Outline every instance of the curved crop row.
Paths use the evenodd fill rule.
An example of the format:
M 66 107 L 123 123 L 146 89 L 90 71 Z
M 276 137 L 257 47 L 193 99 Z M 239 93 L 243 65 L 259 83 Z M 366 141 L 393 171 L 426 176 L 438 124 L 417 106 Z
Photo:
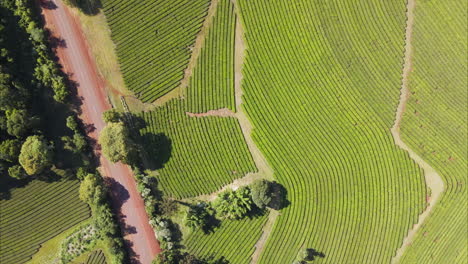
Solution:
M 190 234 L 184 243 L 187 247 L 187 250 L 193 254 L 203 257 L 212 257 L 216 259 L 223 257 L 230 263 L 237 264 L 246 264 L 250 263 L 251 257 L 255 249 L 254 245 L 261 235 L 262 231 L 262 227 L 267 221 L 267 215 L 256 218 L 239 220 L 229 220 L 223 221 L 220 227 L 214 230 L 214 232 L 206 235 L 202 230 L 198 230 Z
M 126 86 L 132 91 L 144 102 L 151 102 L 177 87 L 184 75 L 184 71 L 187 66 L 191 52 L 191 48 L 195 42 L 196 35 L 200 30 L 209 6 L 210 0 L 178 0 L 172 1 L 160 0 L 150 1 L 128 0 L 102 0 L 103 8 L 112 32 L 111 36 L 116 45 L 116 49 Z
M 398 100 L 404 51 L 405 15 L 405 1 L 337 1 L 324 0 L 314 1 L 258 1 L 238 0 L 246 33 L 247 55 L 243 70 L 244 107 L 254 126 L 253 138 L 275 170 L 275 178 L 287 188 L 290 206 L 284 209 L 276 222 L 260 257 L 260 263 L 292 263 L 301 249 L 312 248 L 324 254 L 316 258 L 316 263 L 388 263 L 408 231 L 424 208 L 425 186 L 421 171 L 405 152 L 396 147 L 390 132 Z
M 211 26 L 209 30 L 192 76 L 187 91 L 188 111 L 198 113 L 206 112 L 209 110 L 225 108 L 235 111 L 234 82 L 234 50 L 235 18 L 233 3 L 229 0 L 220 0 Z
M 23 263 L 29 260 L 34 253 L 38 250 L 40 244 L 48 240 L 74 225 L 90 217 L 90 211 L 87 205 L 80 200 L 78 196 L 78 189 L 79 183 L 76 181 L 62 181 L 49 183 L 36 180 L 31 182 L 26 187 L 13 189 L 9 200 L 0 200 L 0 257 L 1 263 L 10 264 L 14 264 Z
M 158 169 L 159 174 L 158 178 L 160 186 L 165 193 L 180 198 L 190 197 L 213 192 L 236 179 L 242 177 L 249 172 L 255 172 L 256 168 L 241 131 L 238 121 L 231 117 L 222 118 L 218 117 L 203 117 L 199 118 L 187 116 L 184 111 L 184 100 L 172 100 L 163 107 L 158 108 L 154 111 L 138 114 L 146 121 L 146 127 L 140 131 L 145 146 L 153 163 L 154 169 Z
M 468 118 L 465 112 L 468 108 L 467 43 L 467 4 L 459 1 L 447 1 L 417 2 L 415 10 L 415 21 L 413 37 L 413 70 L 409 76 L 409 88 L 411 93 L 401 127 L 403 140 L 435 169 L 443 177 L 445 184 L 445 191 L 430 217 L 425 222 L 413 242 L 407 249 L 401 260 L 402 263 L 466 263 L 468 259 L 468 236 L 467 179 L 468 171 L 467 128 Z

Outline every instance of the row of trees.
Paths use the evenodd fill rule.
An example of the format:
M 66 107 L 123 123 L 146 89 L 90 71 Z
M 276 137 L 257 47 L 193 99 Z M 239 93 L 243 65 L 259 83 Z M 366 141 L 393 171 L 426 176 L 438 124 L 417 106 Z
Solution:
M 22 0 L 5 0 L 0 3 L 0 13 L 3 18 L 0 22 L 0 35 L 8 38 L 0 38 L 0 171 L 7 171 L 11 177 L 19 179 L 39 174 L 53 165 L 54 157 L 54 144 L 49 140 L 41 129 L 44 125 L 40 113 L 33 106 L 33 99 L 37 101 L 41 96 L 42 88 L 53 90 L 53 99 L 62 104 L 69 94 L 63 77 L 57 65 L 52 59 L 47 45 L 44 31 L 36 21 L 37 17 L 33 13 L 30 1 Z M 30 72 L 24 71 L 30 67 L 34 68 Z

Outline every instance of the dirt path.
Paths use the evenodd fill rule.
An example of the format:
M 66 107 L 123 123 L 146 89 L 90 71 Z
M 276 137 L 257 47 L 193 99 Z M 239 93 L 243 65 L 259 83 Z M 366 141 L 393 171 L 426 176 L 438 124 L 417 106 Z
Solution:
M 65 45 L 57 48 L 56 52 L 65 73 L 69 74 L 72 80 L 78 84 L 78 95 L 82 100 L 82 113 L 81 117 L 85 123 L 94 126 L 94 130 L 88 135 L 97 141 L 99 133 L 105 125 L 101 117 L 103 112 L 110 109 L 110 104 L 106 101 L 107 97 L 104 82 L 99 76 L 97 68 L 92 58 L 91 53 L 79 24 L 60 0 L 49 0 L 54 5 L 43 5 L 42 12 L 45 19 L 46 26 L 54 36 L 64 40 Z M 109 180 L 114 207 L 118 212 L 119 221 L 124 233 L 124 237 L 132 258 L 132 263 L 149 264 L 160 250 L 158 242 L 152 229 L 148 222 L 148 217 L 145 211 L 143 201 L 136 189 L 136 184 L 131 171 L 128 167 L 122 164 L 112 164 L 101 156 L 101 172 Z
M 251 263 L 258 263 L 259 258 L 261 253 L 268 238 L 272 230 L 275 221 L 280 214 L 278 211 L 274 210 L 269 210 L 268 220 L 265 224 L 262 229 L 262 234 L 260 238 L 255 245 L 256 250 L 254 252 L 251 259 Z
M 186 112 L 186 116 L 187 115 L 191 117 L 205 117 L 209 116 L 226 117 L 235 117 L 235 113 L 230 110 L 231 109 L 225 108 L 221 108 L 223 109 L 211 110 L 210 111 L 203 113 L 196 113 Z
M 438 173 L 428 164 L 402 141 L 400 135 L 400 127 L 407 101 L 410 95 L 410 92 L 408 86 L 408 78 L 412 70 L 412 64 L 411 60 L 412 52 L 412 38 L 414 19 L 414 11 L 416 3 L 416 0 L 408 0 L 407 9 L 407 18 L 405 52 L 404 65 L 402 77 L 402 82 L 400 100 L 397 110 L 394 126 L 391 128 L 391 132 L 397 145 L 402 149 L 408 152 L 409 156 L 423 169 L 425 178 L 426 184 L 431 190 L 431 195 L 429 199 L 429 204 L 423 213 L 419 216 L 418 223 L 412 227 L 403 241 L 402 246 L 397 250 L 396 255 L 392 258 L 392 263 L 398 263 L 405 250 L 412 242 L 418 230 L 432 211 L 440 196 L 444 190 L 444 182 Z

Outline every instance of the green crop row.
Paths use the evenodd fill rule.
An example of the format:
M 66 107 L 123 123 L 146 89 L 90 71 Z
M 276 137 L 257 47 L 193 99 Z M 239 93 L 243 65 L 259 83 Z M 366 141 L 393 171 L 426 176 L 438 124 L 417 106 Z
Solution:
M 262 228 L 267 220 L 267 214 L 257 218 L 246 218 L 242 220 L 227 220 L 222 222 L 220 227 L 214 230 L 214 232 L 206 235 L 202 230 L 198 230 L 190 234 L 184 243 L 190 253 L 203 257 L 212 257 L 216 259 L 223 257 L 232 264 L 246 264 L 250 263 L 251 257 L 255 249 L 255 245 L 262 233 Z
M 187 89 L 188 107 L 188 111 L 198 113 L 205 112 L 215 109 L 228 108 L 235 111 L 234 82 L 234 53 L 235 17 L 233 3 L 229 0 L 220 0 L 211 26 L 208 30 L 206 38 L 188 87 Z
M 106 259 L 104 253 L 100 250 L 96 250 L 92 252 L 91 253 L 88 257 L 85 263 L 88 264 L 106 264 Z
M 468 152 L 467 148 L 468 142 L 467 131 L 468 87 L 467 20 L 467 3 L 462 1 L 446 0 L 448 1 L 416 2 L 413 38 L 413 69 L 409 77 L 409 88 L 411 93 L 401 127 L 403 140 L 438 172 L 444 180 L 445 190 L 433 213 L 420 230 L 411 246 L 406 251 L 401 260 L 402 263 L 467 263 L 468 259 L 468 217 L 467 198 Z
M 102 0 L 103 8 L 112 32 L 111 36 L 116 45 L 116 49 L 126 86 L 138 96 L 143 102 L 151 102 L 178 86 L 184 75 L 184 71 L 187 66 L 191 53 L 191 48 L 206 16 L 210 0 L 184 0 L 168 1 L 164 0 L 148 1 L 131 0 L 127 1 L 121 0 L 116 1 Z
M 34 180 L 24 187 L 12 189 L 9 199 L 0 201 L 0 257 L 1 263 L 10 264 L 14 264 L 23 263 L 29 260 L 34 253 L 38 250 L 40 244 L 90 217 L 90 211 L 87 205 L 80 200 L 78 196 L 78 189 L 79 183 L 76 181 L 62 181 L 50 183 Z
M 260 263 L 292 263 L 301 249 L 311 248 L 324 254 L 313 263 L 389 263 L 410 228 L 424 209 L 426 189 L 422 172 L 403 150 L 396 147 L 390 132 L 398 103 L 404 52 L 405 20 L 406 3 L 400 0 L 380 1 L 332 1 L 328 0 L 310 1 L 302 0 L 294 1 L 238 0 L 245 32 L 247 55 L 243 70 L 244 107 L 254 126 L 253 138 L 274 169 L 276 179 L 287 188 L 290 206 L 281 211 L 260 257 Z
M 180 198 L 190 197 L 213 192 L 236 179 L 242 177 L 249 172 L 255 172 L 256 168 L 243 136 L 237 119 L 230 117 L 190 117 L 184 113 L 185 106 L 183 100 L 172 100 L 162 107 L 150 112 L 144 112 L 138 115 L 146 122 L 146 126 L 140 132 L 154 169 L 157 169 L 159 174 L 158 178 L 160 186 L 165 193 Z

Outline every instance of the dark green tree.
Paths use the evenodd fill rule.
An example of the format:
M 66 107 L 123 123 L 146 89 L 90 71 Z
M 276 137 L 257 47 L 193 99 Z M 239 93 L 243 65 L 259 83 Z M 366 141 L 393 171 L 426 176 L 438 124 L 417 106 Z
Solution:
M 258 180 L 254 182 L 248 187 L 250 187 L 252 199 L 255 205 L 261 209 L 264 209 L 271 201 L 271 192 L 272 192 L 270 183 L 268 181 L 264 180 Z
M 21 141 L 17 140 L 6 140 L 0 143 L 0 159 L 10 162 L 16 162 L 20 153 L 21 147 Z

